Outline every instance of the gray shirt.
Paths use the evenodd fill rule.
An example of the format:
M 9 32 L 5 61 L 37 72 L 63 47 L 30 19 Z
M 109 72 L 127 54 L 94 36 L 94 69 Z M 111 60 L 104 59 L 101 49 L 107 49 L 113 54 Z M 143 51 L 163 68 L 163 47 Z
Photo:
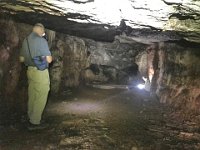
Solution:
M 35 66 L 32 60 L 33 57 L 38 56 L 51 56 L 51 53 L 49 49 L 48 44 L 46 40 L 46 39 L 43 38 L 36 34 L 37 33 L 32 32 L 28 37 L 24 39 L 21 50 L 20 51 L 20 56 L 23 56 L 25 60 L 24 62 L 26 66 Z M 29 43 L 30 52 L 29 53 L 28 44 Z M 28 42 L 27 44 L 27 40 L 28 38 Z M 30 55 L 31 52 L 31 57 Z

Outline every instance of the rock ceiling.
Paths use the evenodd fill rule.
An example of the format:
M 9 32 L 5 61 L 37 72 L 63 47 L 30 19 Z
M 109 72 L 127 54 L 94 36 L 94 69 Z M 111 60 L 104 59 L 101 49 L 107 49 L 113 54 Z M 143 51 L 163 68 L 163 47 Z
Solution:
M 119 34 L 123 34 L 136 41 L 144 43 L 158 42 L 159 41 L 179 40 L 183 38 L 188 41 L 200 43 L 200 0 L 34 0 L 36 1 L 28 0 L 0 0 L 0 12 L 3 16 L 8 15 L 13 17 L 17 21 L 32 24 L 36 22 L 43 22 L 47 28 L 72 35 L 85 37 L 103 41 L 112 41 L 115 35 Z

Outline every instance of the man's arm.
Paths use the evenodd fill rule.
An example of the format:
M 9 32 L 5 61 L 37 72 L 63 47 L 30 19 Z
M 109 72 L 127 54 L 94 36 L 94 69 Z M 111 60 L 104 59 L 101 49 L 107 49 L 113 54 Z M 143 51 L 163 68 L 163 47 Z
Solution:
M 50 63 L 52 62 L 52 58 L 51 53 L 49 49 L 47 41 L 43 38 L 41 38 L 40 41 L 40 47 L 39 48 L 42 56 L 46 56 L 46 60 L 49 64 Z

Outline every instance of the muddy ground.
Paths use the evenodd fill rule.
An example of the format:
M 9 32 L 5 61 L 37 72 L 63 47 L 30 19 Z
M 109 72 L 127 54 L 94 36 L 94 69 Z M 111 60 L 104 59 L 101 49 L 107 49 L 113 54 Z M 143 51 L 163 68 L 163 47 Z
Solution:
M 193 122 L 187 121 L 181 122 L 177 119 L 171 118 L 169 114 L 170 109 L 162 105 L 155 99 L 150 97 L 149 94 L 137 89 L 124 90 L 116 89 L 100 89 L 87 87 L 74 90 L 65 90 L 60 96 L 51 96 L 44 113 L 44 121 L 50 125 L 47 129 L 35 131 L 28 131 L 26 127 L 26 119 L 25 115 L 19 115 L 15 114 L 8 118 L 5 115 L 0 124 L 0 149 L 3 150 L 194 150 L 200 149 L 200 129 L 198 125 Z

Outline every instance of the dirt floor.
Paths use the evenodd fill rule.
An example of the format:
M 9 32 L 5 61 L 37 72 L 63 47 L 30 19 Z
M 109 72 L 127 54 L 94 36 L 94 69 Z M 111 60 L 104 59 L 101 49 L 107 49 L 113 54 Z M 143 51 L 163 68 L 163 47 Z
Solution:
M 3 123 L 1 120 L 0 129 L 0 149 L 3 150 L 194 150 L 200 149 L 200 128 L 195 123 L 187 122 L 178 122 L 177 120 L 173 120 L 168 114 L 169 108 L 163 106 L 143 91 L 138 89 L 126 89 L 122 90 L 118 89 L 100 89 L 87 87 L 76 90 L 67 90 L 62 93 L 62 95 L 51 97 L 45 110 L 44 119 L 49 125 L 47 129 L 35 131 L 28 131 L 26 127 L 26 121 L 25 116 L 14 116 L 6 121 L 5 117 Z

